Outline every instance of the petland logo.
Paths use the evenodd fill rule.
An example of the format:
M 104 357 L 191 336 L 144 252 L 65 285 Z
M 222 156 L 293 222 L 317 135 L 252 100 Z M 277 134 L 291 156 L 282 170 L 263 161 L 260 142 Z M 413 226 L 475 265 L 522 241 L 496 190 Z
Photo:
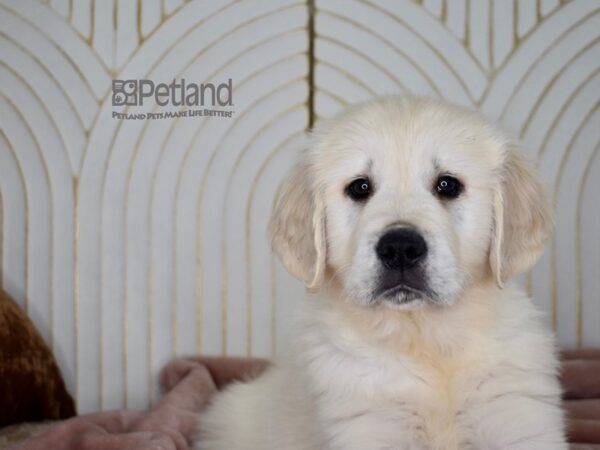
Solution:
M 216 85 L 212 83 L 189 83 L 183 78 L 178 81 L 174 80 L 171 84 L 163 83 L 156 84 L 151 80 L 146 79 L 112 80 L 112 107 L 140 107 L 146 106 L 175 107 L 179 109 L 172 111 L 146 113 L 135 113 L 129 108 L 127 112 L 121 112 L 113 111 L 112 118 L 141 120 L 180 117 L 195 117 L 199 116 L 224 117 L 232 117 L 233 111 L 213 108 L 225 108 L 233 106 L 233 83 L 231 78 L 226 82 Z M 187 107 L 195 108 L 209 106 L 214 109 L 181 109 Z

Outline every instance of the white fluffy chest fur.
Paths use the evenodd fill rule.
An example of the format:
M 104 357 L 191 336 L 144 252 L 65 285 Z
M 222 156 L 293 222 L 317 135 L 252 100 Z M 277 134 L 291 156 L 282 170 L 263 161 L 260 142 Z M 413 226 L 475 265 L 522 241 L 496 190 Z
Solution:
M 485 299 L 477 303 L 464 303 L 446 311 L 430 312 L 426 315 L 384 312 L 366 317 L 341 305 L 315 299 L 306 307 L 297 329 L 298 337 L 289 354 L 263 376 L 251 383 L 236 385 L 218 397 L 213 406 L 201 419 L 201 439 L 196 448 L 213 450 L 264 449 L 331 450 L 470 449 L 565 449 L 559 387 L 556 378 L 556 364 L 551 336 L 540 326 L 535 312 L 528 299 L 511 287 L 502 293 L 503 298 Z
M 471 433 L 469 419 L 466 415 L 468 404 L 475 399 L 467 398 L 468 386 L 485 378 L 480 368 L 463 356 L 443 356 L 424 353 L 406 354 L 396 358 L 376 348 L 354 342 L 350 338 L 339 337 L 331 340 L 325 340 L 307 350 L 302 359 L 306 387 L 310 390 L 310 395 L 313 399 L 318 428 L 329 448 L 349 449 L 386 448 L 420 448 L 451 449 L 465 448 L 464 443 Z

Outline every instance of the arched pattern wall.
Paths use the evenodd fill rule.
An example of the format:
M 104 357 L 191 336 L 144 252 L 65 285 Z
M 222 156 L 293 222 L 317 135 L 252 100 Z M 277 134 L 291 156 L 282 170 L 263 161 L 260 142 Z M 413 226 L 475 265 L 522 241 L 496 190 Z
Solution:
M 264 231 L 274 200 L 312 121 L 333 115 L 345 105 L 381 94 L 409 92 L 439 96 L 482 111 L 522 137 L 527 151 L 536 158 L 557 209 L 557 231 L 545 255 L 525 281 L 557 331 L 562 345 L 600 345 L 600 210 L 594 184 L 600 173 L 599 63 L 600 59 L 600 5 L 594 0 L 462 0 L 382 1 L 336 0 L 219 1 L 147 0 L 137 2 L 110 0 L 0 0 L 0 284 L 25 308 L 53 349 L 81 411 L 144 406 L 156 396 L 156 371 L 172 356 L 198 352 L 269 356 L 280 349 L 290 311 L 306 296 L 302 286 L 284 271 L 270 252 Z M 111 79 L 142 79 L 164 82 L 182 78 L 199 82 L 234 79 L 234 113 L 231 119 L 196 117 L 149 121 L 112 119 Z

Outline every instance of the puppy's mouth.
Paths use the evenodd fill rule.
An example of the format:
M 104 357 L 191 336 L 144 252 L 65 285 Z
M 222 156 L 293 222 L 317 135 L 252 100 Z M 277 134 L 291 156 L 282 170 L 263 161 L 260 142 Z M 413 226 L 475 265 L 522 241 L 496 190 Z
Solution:
M 372 303 L 383 301 L 398 305 L 402 305 L 414 302 L 417 300 L 433 300 L 432 292 L 429 292 L 428 285 L 423 269 L 420 267 L 416 267 L 410 270 L 385 270 L 380 273 L 375 288 L 373 292 Z
M 428 297 L 428 293 L 423 290 L 402 284 L 397 285 L 383 290 L 377 293 L 375 297 L 395 304 L 407 304 L 417 300 L 421 300 Z

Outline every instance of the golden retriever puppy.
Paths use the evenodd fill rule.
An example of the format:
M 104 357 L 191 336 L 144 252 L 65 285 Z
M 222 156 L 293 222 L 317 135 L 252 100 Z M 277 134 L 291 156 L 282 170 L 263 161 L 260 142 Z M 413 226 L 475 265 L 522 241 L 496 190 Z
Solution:
M 551 215 L 540 184 L 529 162 L 502 132 L 472 112 L 431 99 L 406 97 L 382 99 L 351 107 L 312 135 L 312 145 L 302 156 L 275 209 L 269 230 L 274 250 L 289 271 L 306 282 L 315 295 L 303 307 L 295 324 L 293 345 L 264 375 L 250 382 L 237 384 L 216 396 L 211 407 L 201 416 L 196 450 L 257 450 L 544 449 L 566 449 L 554 342 L 529 298 L 510 279 L 531 268 L 538 258 L 551 227 Z

